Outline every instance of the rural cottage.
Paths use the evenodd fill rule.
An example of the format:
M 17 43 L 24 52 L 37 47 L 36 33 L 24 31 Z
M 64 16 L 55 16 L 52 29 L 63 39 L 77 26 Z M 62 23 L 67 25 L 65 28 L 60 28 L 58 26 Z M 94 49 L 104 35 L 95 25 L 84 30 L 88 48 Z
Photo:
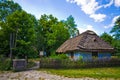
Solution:
M 115 49 L 108 44 L 108 43 L 103 40 L 98 36 L 97 35 L 95 32 L 88 30 L 84 32 L 77 36 L 73 38 L 71 38 L 64 42 L 56 51 L 58 53 L 66 53 L 70 58 L 71 59 L 76 60 L 80 59 L 87 60 L 95 58 L 101 59 L 106 58 L 110 58 L 111 56 L 111 52 L 112 54 L 114 50 Z

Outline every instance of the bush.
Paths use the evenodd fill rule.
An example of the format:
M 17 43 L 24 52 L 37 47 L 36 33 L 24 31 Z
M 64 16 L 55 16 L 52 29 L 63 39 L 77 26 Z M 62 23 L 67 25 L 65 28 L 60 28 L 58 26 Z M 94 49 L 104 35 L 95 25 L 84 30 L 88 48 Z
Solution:
M 0 55 L 0 70 L 10 70 L 12 65 L 10 64 L 12 63 L 10 59 L 8 58 L 3 57 L 5 56 Z
M 55 59 L 69 59 L 67 55 L 65 54 L 57 54 L 53 53 L 50 57 L 50 58 Z

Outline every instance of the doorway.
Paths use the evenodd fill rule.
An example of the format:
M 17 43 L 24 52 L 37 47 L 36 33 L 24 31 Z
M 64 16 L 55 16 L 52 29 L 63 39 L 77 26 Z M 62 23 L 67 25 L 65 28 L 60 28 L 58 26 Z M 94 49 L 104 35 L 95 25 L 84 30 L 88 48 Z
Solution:
M 97 58 L 98 56 L 98 52 L 92 52 L 92 56 L 93 58 Z

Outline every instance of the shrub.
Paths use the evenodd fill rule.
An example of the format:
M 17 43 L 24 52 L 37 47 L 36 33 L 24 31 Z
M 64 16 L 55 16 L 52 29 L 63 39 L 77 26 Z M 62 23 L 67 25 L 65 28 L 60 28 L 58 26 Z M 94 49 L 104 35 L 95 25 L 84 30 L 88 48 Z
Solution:
M 53 53 L 50 57 L 50 58 L 55 59 L 69 59 L 67 55 L 65 54 L 57 54 Z
M 10 64 L 12 63 L 10 59 L 8 58 L 3 57 L 5 56 L 0 55 L 0 70 L 10 70 L 12 65 Z

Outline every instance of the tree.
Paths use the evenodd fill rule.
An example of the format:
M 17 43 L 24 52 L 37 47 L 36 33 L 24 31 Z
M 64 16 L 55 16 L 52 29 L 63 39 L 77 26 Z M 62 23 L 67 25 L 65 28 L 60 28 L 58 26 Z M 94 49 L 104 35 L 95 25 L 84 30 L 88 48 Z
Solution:
M 30 56 L 31 50 L 33 50 L 34 45 L 33 44 L 35 41 L 35 26 L 36 24 L 34 23 L 35 19 L 35 17 L 30 14 L 29 14 L 24 11 L 16 11 L 12 14 L 10 15 L 6 18 L 5 29 L 3 29 L 10 33 L 12 37 L 11 36 L 12 40 L 11 38 L 12 42 L 11 40 L 12 44 L 11 45 L 12 49 L 14 49 L 15 53 L 14 51 L 14 55 L 19 56 L 17 57 L 22 56 Z
M 2 37 L 0 40 L 1 44 L 0 42 L 0 53 L 7 55 L 8 54 L 10 49 L 9 50 L 10 43 L 11 45 L 10 38 L 10 34 L 7 30 L 6 32 L 7 28 L 6 26 L 5 23 L 6 25 L 6 20 L 7 16 L 11 14 L 17 10 L 21 11 L 22 10 L 20 6 L 18 5 L 20 4 L 15 3 L 12 1 L 4 0 L 0 0 L 0 37 Z
M 111 33 L 112 33 L 114 38 L 118 40 L 120 40 L 120 17 L 118 17 L 118 19 L 116 21 L 114 26 L 110 32 Z
M 115 49 L 115 55 L 120 57 L 120 40 L 118 40 L 114 39 L 112 44 Z
M 76 28 L 77 24 L 76 26 L 73 16 L 72 18 L 72 15 L 70 15 L 65 22 L 65 20 L 62 21 L 65 23 L 65 27 L 68 29 L 70 36 L 71 37 L 75 37 L 78 32 L 78 29 Z
M 51 27 L 52 33 L 51 32 L 47 34 L 47 41 L 48 39 L 47 44 L 50 49 L 50 52 L 54 52 L 58 47 L 70 37 L 68 30 L 64 27 L 64 23 L 60 22 L 57 23 L 59 24 L 56 24 Z
M 116 55 L 120 56 L 120 17 L 118 17 L 118 18 L 115 22 L 115 24 L 111 31 L 110 31 L 113 35 L 114 39 L 113 46 L 115 47 L 116 51 Z
M 0 0 L 0 21 L 5 21 L 7 16 L 11 14 L 17 10 L 21 11 L 22 9 L 20 5 L 16 3 L 12 2 L 14 1 L 4 0 Z
M 38 47 L 38 51 L 41 50 L 42 51 L 46 51 L 48 54 L 49 50 L 50 49 L 46 49 L 48 48 L 47 41 L 47 36 L 46 36 L 51 30 L 51 26 L 57 22 L 57 18 L 55 18 L 51 15 L 49 15 L 43 14 L 45 15 L 41 15 L 41 17 L 38 21 L 39 25 L 38 23 L 38 27 L 37 30 L 38 28 L 37 32 L 38 30 L 37 35 L 37 39 Z
M 0 31 L 0 55 L 5 54 L 3 55 L 7 55 L 8 52 L 9 54 L 9 41 L 7 40 L 5 35 L 4 34 L 3 30 L 1 28 Z
M 39 23 L 38 30 L 39 28 L 38 33 L 38 37 L 37 35 L 38 39 L 37 41 L 39 41 L 38 44 L 41 44 L 39 48 L 39 50 L 46 51 L 49 56 L 50 54 L 50 53 L 55 51 L 58 47 L 59 46 L 67 39 L 69 38 L 68 28 L 67 30 L 64 25 L 66 25 L 62 22 L 58 21 L 58 19 L 57 18 L 52 16 L 53 15 L 48 15 L 44 14 L 44 16 L 43 14 L 39 20 Z
M 105 32 L 100 36 L 104 41 L 105 41 L 112 45 L 113 37 Z

